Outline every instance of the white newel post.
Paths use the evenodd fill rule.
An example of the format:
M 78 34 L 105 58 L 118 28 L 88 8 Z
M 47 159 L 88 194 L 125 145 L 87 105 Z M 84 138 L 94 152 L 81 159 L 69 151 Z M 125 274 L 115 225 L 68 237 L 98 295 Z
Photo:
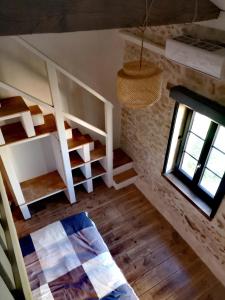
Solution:
M 60 97 L 60 93 L 58 83 L 57 75 L 56 70 L 51 64 L 51 63 L 46 62 L 48 74 L 50 87 L 53 102 L 55 110 L 55 115 L 56 123 L 61 151 L 63 161 L 64 169 L 64 173 L 65 175 L 63 179 L 65 180 L 65 184 L 67 185 L 67 196 L 71 204 L 76 202 L 75 194 L 74 190 L 72 174 L 67 142 L 65 126 L 64 125 L 64 118 L 62 109 L 62 105 Z
M 110 102 L 106 102 L 105 105 L 105 130 L 107 134 L 106 137 L 106 160 L 104 168 L 105 166 L 107 173 L 107 174 L 103 176 L 104 181 L 108 187 L 111 187 L 112 186 L 113 178 L 113 106 Z

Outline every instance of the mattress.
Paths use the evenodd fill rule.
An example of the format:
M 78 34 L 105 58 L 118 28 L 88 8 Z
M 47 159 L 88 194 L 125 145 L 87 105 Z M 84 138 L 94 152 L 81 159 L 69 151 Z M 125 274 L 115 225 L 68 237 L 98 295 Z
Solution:
M 21 239 L 19 239 L 32 292 L 33 299 L 48 300 L 56 299 L 59 300 L 63 299 L 90 300 L 98 299 L 111 300 L 115 299 L 126 300 L 134 300 L 138 299 L 130 285 L 127 282 L 123 274 L 113 259 L 108 249 L 94 223 L 87 215 L 87 213 L 84 212 L 53 223 L 40 229 Z

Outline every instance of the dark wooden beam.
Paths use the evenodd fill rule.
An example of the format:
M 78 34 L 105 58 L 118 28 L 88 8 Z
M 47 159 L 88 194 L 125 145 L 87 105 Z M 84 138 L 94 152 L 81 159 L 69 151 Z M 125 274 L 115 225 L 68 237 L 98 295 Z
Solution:
M 145 15 L 145 0 L 0 0 L 0 35 L 12 35 L 36 33 L 64 32 L 104 29 L 142 26 Z M 151 11 L 150 22 L 151 25 L 162 25 L 192 22 L 194 15 L 194 11 L 196 0 L 154 0 Z M 219 13 L 219 9 L 208 0 L 198 0 L 198 12 L 196 17 L 196 21 L 212 19 L 218 17 Z

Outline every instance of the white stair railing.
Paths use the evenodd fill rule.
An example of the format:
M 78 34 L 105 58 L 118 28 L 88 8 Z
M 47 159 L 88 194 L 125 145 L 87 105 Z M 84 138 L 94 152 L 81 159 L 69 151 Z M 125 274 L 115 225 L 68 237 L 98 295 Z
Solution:
M 21 90 L 16 87 L 2 81 L 0 81 L 0 87 L 14 92 L 23 97 L 24 97 L 33 102 L 47 108 L 49 111 L 55 114 L 57 128 L 59 133 L 59 141 L 61 149 L 65 175 L 64 180 L 68 188 L 68 197 L 71 203 L 75 203 L 75 197 L 73 189 L 73 184 L 71 170 L 68 169 L 70 165 L 68 153 L 68 147 L 66 141 L 66 137 L 64 125 L 64 117 L 104 137 L 106 142 L 106 158 L 104 161 L 104 167 L 107 173 L 103 178 L 108 187 L 112 187 L 113 165 L 113 124 L 112 126 L 113 104 L 86 84 L 77 78 L 40 51 L 20 37 L 10 37 L 13 39 L 25 48 L 43 60 L 46 64 L 53 105 L 52 106 L 33 96 Z M 57 71 L 61 73 L 101 101 L 104 102 L 105 120 L 105 131 L 104 131 L 81 119 L 73 115 L 62 111 L 62 107 L 61 98 L 59 94 L 59 85 L 57 75 Z

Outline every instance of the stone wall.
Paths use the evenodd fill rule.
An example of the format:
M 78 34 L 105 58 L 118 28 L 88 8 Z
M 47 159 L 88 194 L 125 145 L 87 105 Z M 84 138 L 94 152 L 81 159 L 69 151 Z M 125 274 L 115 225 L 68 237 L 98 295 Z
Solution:
M 211 222 L 205 217 L 191 204 L 165 179 L 161 176 L 173 112 L 175 102 L 169 98 L 169 93 L 166 88 L 167 82 L 174 84 L 180 84 L 190 89 L 208 97 L 225 105 L 225 81 L 219 81 L 208 76 L 185 67 L 174 63 L 159 55 L 152 53 L 148 50 L 144 50 L 144 59 L 154 62 L 164 70 L 164 83 L 162 97 L 156 104 L 151 107 L 139 110 L 123 109 L 122 114 L 121 146 L 133 159 L 135 163 L 135 168 L 140 175 L 137 185 L 151 202 L 165 217 L 189 244 L 221 281 L 225 284 L 225 198 L 222 202 L 214 218 Z M 154 40 L 163 44 L 167 36 L 177 35 L 186 30 L 194 29 L 190 26 L 178 25 L 180 26 L 164 26 L 152 28 L 148 33 Z M 136 45 L 129 43 L 126 44 L 124 61 L 134 60 L 139 58 L 140 48 Z

